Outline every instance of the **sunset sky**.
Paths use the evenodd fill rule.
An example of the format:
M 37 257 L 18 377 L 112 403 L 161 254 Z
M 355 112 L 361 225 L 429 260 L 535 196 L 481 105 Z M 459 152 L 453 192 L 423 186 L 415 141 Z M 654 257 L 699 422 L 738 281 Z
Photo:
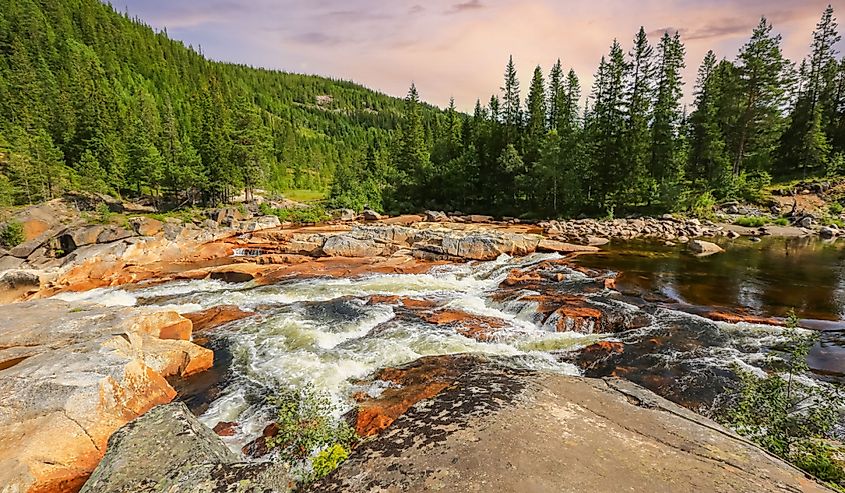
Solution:
M 719 57 L 734 58 L 762 14 L 768 17 L 784 38 L 783 48 L 788 57 L 798 61 L 806 55 L 813 29 L 829 0 L 585 0 L 563 1 L 541 0 L 512 1 L 504 0 L 244 0 L 115 0 L 112 4 L 158 29 L 167 28 L 169 35 L 201 49 L 210 58 L 290 71 L 350 79 L 391 95 L 402 96 L 414 80 L 424 100 L 443 106 L 452 95 L 461 109 L 470 109 L 479 97 L 485 102 L 499 88 L 509 53 L 514 55 L 525 95 L 533 67 L 540 63 L 545 73 L 558 57 L 566 68 L 575 68 L 587 93 L 600 58 L 615 37 L 628 49 L 639 26 L 644 25 L 654 44 L 665 30 L 680 30 L 687 48 L 686 93 L 691 92 L 697 67 L 708 49 L 714 49 Z M 839 17 L 845 19 L 845 1 L 832 3 Z

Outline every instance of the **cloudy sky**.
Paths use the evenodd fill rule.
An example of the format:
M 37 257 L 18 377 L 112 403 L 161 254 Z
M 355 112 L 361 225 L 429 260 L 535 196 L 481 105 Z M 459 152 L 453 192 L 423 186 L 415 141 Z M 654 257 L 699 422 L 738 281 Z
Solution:
M 195 47 L 201 46 L 205 55 L 213 59 L 352 80 L 392 95 L 402 96 L 414 80 L 424 100 L 444 106 L 452 95 L 460 108 L 470 109 L 478 96 L 484 101 L 499 88 L 507 56 L 513 54 L 525 89 L 537 63 L 546 71 L 558 57 L 566 68 L 573 67 L 588 88 L 601 56 L 606 53 L 613 38 L 618 38 L 627 50 L 641 24 L 650 34 L 654 44 L 665 30 L 680 30 L 687 47 L 687 92 L 691 91 L 697 66 L 708 49 L 714 49 L 719 57 L 733 58 L 762 14 L 768 17 L 784 38 L 784 53 L 794 61 L 805 57 L 813 29 L 828 0 L 340 0 L 112 0 L 115 7 L 129 13 Z M 845 20 L 845 0 L 833 1 L 834 10 Z

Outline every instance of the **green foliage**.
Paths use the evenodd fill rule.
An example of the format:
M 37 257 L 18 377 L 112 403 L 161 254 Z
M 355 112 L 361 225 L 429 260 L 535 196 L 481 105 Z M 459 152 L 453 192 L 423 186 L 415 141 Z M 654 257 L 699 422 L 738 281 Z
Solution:
M 838 389 L 828 385 L 809 383 L 802 379 L 808 371 L 806 359 L 815 337 L 806 335 L 798 331 L 798 320 L 793 313 L 789 317 L 785 333 L 788 341 L 784 344 L 782 359 L 778 360 L 771 358 L 770 364 L 780 371 L 774 371 L 762 378 L 738 366 L 734 368 L 740 379 L 739 385 L 733 396 L 733 402 L 723 417 L 724 423 L 770 452 L 825 481 L 841 483 L 845 478 L 845 471 L 832 460 L 832 448 L 824 444 L 823 440 L 829 437 L 838 420 L 839 410 L 845 401 Z
M 711 192 L 707 191 L 700 194 L 695 194 L 692 200 L 686 208 L 690 215 L 703 219 L 715 219 L 715 213 L 716 201 Z
M 779 226 L 787 226 L 789 225 L 789 221 L 787 218 L 782 217 L 775 219 L 772 223 Z
M 283 389 L 268 400 L 276 409 L 276 423 L 278 427 L 277 436 L 266 438 L 268 447 L 277 451 L 281 460 L 291 463 L 297 463 L 306 459 L 315 454 L 320 458 L 314 466 L 317 473 L 324 475 L 348 457 L 348 451 L 358 438 L 355 432 L 347 423 L 331 416 L 335 410 L 327 394 L 316 391 L 310 385 L 300 389 L 291 388 Z
M 336 443 L 319 452 L 312 460 L 312 467 L 314 479 L 320 479 L 326 476 L 334 470 L 349 457 L 349 449 L 342 444 Z
M 734 220 L 734 224 L 741 226 L 748 227 L 760 227 L 765 225 L 772 221 L 771 219 L 764 216 L 744 216 L 738 218 Z
M 832 215 L 837 216 L 841 215 L 844 209 L 842 204 L 838 202 L 833 202 L 828 205 L 828 212 Z
M 276 215 L 282 222 L 305 223 L 319 223 L 330 219 L 330 216 L 322 205 L 311 205 L 305 208 L 293 208 L 281 209 L 273 208 L 266 203 L 262 203 L 259 207 L 262 214 L 267 215 Z
M 23 225 L 19 222 L 15 221 L 9 221 L 0 228 L 0 243 L 7 248 L 12 248 L 24 242 L 25 240 Z
M 100 202 L 96 208 L 96 221 L 102 224 L 108 224 L 111 220 L 113 214 L 108 205 L 104 202 Z

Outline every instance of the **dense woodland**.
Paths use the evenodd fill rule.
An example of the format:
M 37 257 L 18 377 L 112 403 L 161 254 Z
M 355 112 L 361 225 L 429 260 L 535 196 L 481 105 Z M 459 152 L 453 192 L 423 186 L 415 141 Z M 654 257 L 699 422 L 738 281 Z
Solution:
M 371 140 L 386 139 L 401 119 L 404 102 L 347 82 L 208 61 L 197 51 L 96 0 L 0 0 L 0 147 L 0 204 L 24 204 L 52 198 L 71 188 L 131 197 L 140 193 L 178 203 L 219 200 L 257 185 L 275 191 L 297 188 L 328 190 L 336 166 L 360 164 Z M 435 109 L 426 107 L 423 112 L 434 115 Z
M 537 66 L 525 91 L 511 58 L 507 65 L 501 93 L 477 104 L 472 115 L 456 111 L 454 104 L 442 111 L 421 103 L 413 84 L 404 102 L 350 83 L 208 61 L 197 51 L 95 0 L 0 0 L 0 183 L 0 204 L 25 204 L 54 197 L 67 190 L 78 189 L 131 197 L 143 195 L 168 205 L 225 200 L 239 191 L 260 188 L 280 193 L 295 187 L 329 191 L 332 206 L 359 208 L 366 206 L 393 212 L 431 208 L 525 216 L 612 215 L 626 211 L 659 212 L 696 209 L 718 199 L 754 199 L 771 181 L 845 173 L 845 63 L 835 48 L 840 39 L 832 7 L 827 7 L 809 41 L 808 58 L 796 63 L 783 57 L 780 37 L 764 17 L 734 59 L 719 59 L 710 51 L 699 67 L 692 109 L 683 106 L 685 49 L 679 33 L 665 33 L 654 45 L 641 28 L 628 49 L 616 40 L 600 61 L 592 90 L 582 89 L 577 73 L 556 62 L 547 73 Z

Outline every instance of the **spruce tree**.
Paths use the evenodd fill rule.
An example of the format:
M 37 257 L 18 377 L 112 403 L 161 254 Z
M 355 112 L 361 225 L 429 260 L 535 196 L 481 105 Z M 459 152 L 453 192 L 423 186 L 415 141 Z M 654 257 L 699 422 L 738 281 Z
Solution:
M 781 52 L 781 36 L 772 34 L 772 26 L 764 16 L 753 30 L 751 38 L 741 49 L 736 62 L 738 81 L 738 109 L 732 149 L 733 172 L 735 176 L 748 169 L 767 170 L 771 168 L 771 155 L 783 126 L 782 108 L 784 108 L 789 90 L 791 65 Z
M 731 172 L 730 160 L 726 153 L 726 144 L 718 119 L 718 106 L 723 88 L 717 69 L 718 62 L 712 49 L 706 55 L 698 71 L 695 89 L 695 109 L 690 116 L 690 148 L 688 170 L 688 175 L 692 180 L 697 181 L 705 188 L 711 189 L 723 187 Z
M 504 135 L 506 143 L 513 143 L 517 142 L 522 124 L 522 120 L 520 86 L 512 55 L 510 57 L 505 72 L 504 84 L 501 89 L 503 93 L 502 102 L 502 122 L 504 125 Z
M 664 32 L 659 45 L 658 79 L 652 127 L 651 160 L 649 167 L 650 174 L 658 187 L 659 197 L 669 207 L 677 196 L 677 187 L 681 178 L 683 164 L 679 154 L 680 148 L 679 141 L 682 118 L 681 98 L 683 97 L 681 72 L 685 65 L 684 59 L 685 51 L 678 32 L 673 37 Z
M 555 63 L 550 71 L 549 78 L 549 82 L 547 94 L 547 108 L 548 116 L 547 127 L 551 130 L 557 130 L 560 119 L 563 103 L 565 84 L 564 76 L 560 59 L 558 59 Z
M 536 162 L 539 156 L 539 151 L 546 132 L 546 124 L 547 112 L 546 105 L 545 84 L 542 69 L 538 65 L 534 71 L 526 103 L 527 118 L 526 125 L 526 142 L 524 154 L 525 162 L 532 163 Z
M 625 152 L 628 157 L 628 166 L 624 172 L 631 177 L 628 200 L 639 201 L 649 187 L 648 163 L 651 157 L 651 138 L 649 126 L 651 121 L 654 101 L 655 77 L 653 49 L 648 40 L 645 30 L 641 27 L 634 40 L 633 49 L 629 52 L 630 68 L 627 75 L 625 101 L 626 105 Z

